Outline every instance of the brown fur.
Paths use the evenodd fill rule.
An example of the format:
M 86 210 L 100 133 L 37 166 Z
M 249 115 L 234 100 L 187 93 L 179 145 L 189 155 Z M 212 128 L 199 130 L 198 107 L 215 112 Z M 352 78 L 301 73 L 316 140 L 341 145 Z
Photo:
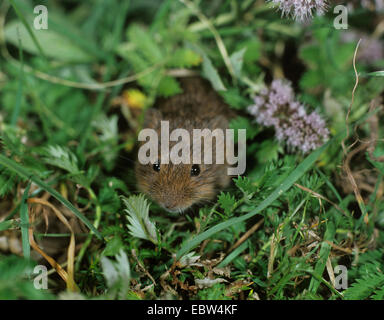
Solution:
M 213 164 L 200 164 L 200 174 L 196 176 L 190 176 L 192 164 L 161 164 L 160 172 L 156 172 L 151 164 L 143 165 L 136 161 L 135 172 L 139 189 L 167 210 L 181 212 L 195 204 L 212 200 L 218 192 L 229 184 L 230 178 L 227 174 L 227 164 L 215 164 L 215 146 L 213 152 Z M 228 122 L 232 114 L 227 105 L 225 105 L 218 94 L 210 87 L 209 83 L 199 78 L 189 78 L 181 81 L 184 92 L 165 100 L 159 101 L 155 107 L 147 111 L 144 127 L 156 130 L 160 138 L 160 120 L 168 120 L 170 125 L 170 132 L 177 128 L 187 129 L 192 137 L 192 129 L 208 129 L 213 130 L 217 128 L 228 129 Z M 170 148 L 177 142 L 170 142 Z

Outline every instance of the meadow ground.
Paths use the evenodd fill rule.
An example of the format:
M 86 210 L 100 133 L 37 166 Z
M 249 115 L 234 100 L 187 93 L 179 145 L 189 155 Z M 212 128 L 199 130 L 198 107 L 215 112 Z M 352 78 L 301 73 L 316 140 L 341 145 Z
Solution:
M 249 300 L 314 299 L 384 299 L 384 142 L 383 92 L 384 84 L 384 14 L 382 1 L 338 1 L 309 9 L 313 16 L 305 16 L 287 0 L 285 9 L 280 1 L 246 0 L 195 1 L 191 0 L 114 0 L 60 1 L 4 0 L 0 8 L 0 299 L 245 299 Z M 247 129 L 247 164 L 245 174 L 237 178 L 211 202 L 180 215 L 168 213 L 138 192 L 133 170 L 137 149 L 137 134 L 142 127 L 144 110 L 157 105 L 155 101 L 181 93 L 179 79 L 192 74 L 205 77 L 237 115 L 230 125 L 232 129 Z

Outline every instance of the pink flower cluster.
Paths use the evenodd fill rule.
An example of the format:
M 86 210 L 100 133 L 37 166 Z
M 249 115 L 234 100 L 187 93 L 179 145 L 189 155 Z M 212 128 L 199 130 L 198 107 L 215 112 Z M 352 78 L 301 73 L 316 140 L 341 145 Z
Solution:
M 319 147 L 329 138 L 329 131 L 326 126 L 325 122 L 318 113 L 314 111 L 308 115 L 302 103 L 295 101 L 294 93 L 290 83 L 286 80 L 274 80 L 269 88 L 264 88 L 259 95 L 254 98 L 255 104 L 248 107 L 248 112 L 255 117 L 257 123 L 267 127 L 271 126 L 274 127 L 276 137 L 279 142 L 285 142 L 288 148 L 292 151 L 299 150 L 306 153 Z
M 283 16 L 291 15 L 295 20 L 302 21 L 307 20 L 308 18 L 312 17 L 315 12 L 318 16 L 324 14 L 328 6 L 326 0 L 267 0 L 278 6 L 281 11 Z

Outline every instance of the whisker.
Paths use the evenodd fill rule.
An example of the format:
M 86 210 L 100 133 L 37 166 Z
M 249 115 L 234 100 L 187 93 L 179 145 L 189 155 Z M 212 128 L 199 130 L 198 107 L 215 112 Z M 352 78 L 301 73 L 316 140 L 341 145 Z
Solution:
M 135 163 L 135 160 L 129 158 L 121 155 L 119 153 L 118 158 L 120 158 L 124 160 L 131 161 L 129 162 Z

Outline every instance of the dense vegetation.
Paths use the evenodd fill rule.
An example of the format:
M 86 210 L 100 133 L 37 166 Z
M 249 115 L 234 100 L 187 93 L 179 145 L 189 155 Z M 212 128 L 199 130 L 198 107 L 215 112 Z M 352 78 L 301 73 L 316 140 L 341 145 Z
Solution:
M 379 1 L 348 1 L 348 30 L 334 28 L 334 3 L 330 3 L 324 15 L 304 18 L 279 11 L 279 1 L 247 0 L 194 1 L 190 0 L 108 0 L 60 1 L 4 0 L 0 5 L 0 134 L 0 299 L 109 298 L 116 299 L 384 299 L 384 293 L 384 142 L 383 92 L 384 84 L 384 14 Z M 231 128 L 247 128 L 247 172 L 238 178 L 211 203 L 181 215 L 167 213 L 136 190 L 133 164 L 137 150 L 137 133 L 141 129 L 144 110 L 156 105 L 156 100 L 182 92 L 178 79 L 192 74 L 201 75 L 209 80 L 225 101 L 239 116 L 231 122 Z M 276 135 L 278 128 L 257 120 L 248 107 L 257 104 L 257 97 L 268 99 L 274 80 L 285 79 L 284 85 L 291 88 L 291 98 L 309 114 L 325 119 L 324 140 L 317 148 L 306 147 Z M 37 15 L 32 9 L 39 4 L 47 5 L 49 17 L 48 30 L 36 30 L 33 23 Z M 37 264 L 48 267 L 48 290 L 35 290 L 33 269 Z M 337 265 L 346 266 L 348 287 L 339 288 Z

